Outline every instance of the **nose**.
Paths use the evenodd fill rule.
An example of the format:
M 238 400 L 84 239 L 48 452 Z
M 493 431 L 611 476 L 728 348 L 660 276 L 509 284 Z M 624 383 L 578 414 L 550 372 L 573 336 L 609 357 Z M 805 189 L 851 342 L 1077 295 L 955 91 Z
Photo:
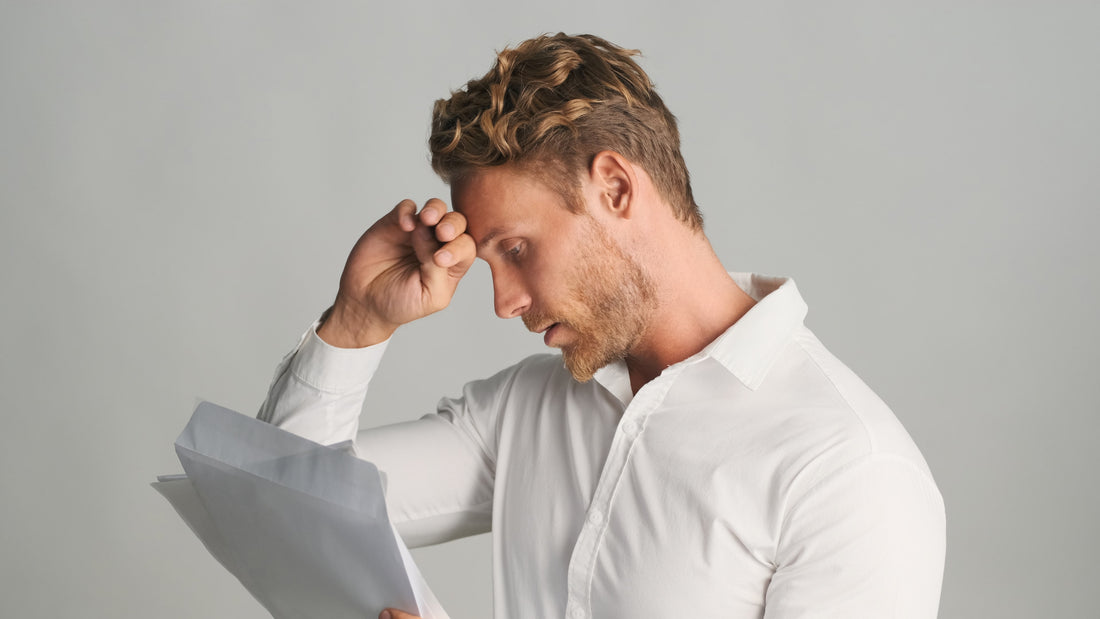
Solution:
M 512 318 L 521 315 L 529 309 L 531 304 L 531 299 L 521 279 L 510 273 L 505 273 L 506 269 L 492 269 L 495 311 L 500 318 Z

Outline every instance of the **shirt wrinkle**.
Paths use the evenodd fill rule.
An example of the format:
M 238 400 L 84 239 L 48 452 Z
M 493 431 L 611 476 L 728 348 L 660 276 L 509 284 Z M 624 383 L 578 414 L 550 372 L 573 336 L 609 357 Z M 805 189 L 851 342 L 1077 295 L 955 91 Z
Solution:
M 395 520 L 395 524 L 412 523 L 424 521 L 443 516 L 451 516 L 464 513 L 475 513 L 479 514 L 484 513 L 486 507 L 491 507 L 493 502 L 491 498 L 469 505 L 464 505 L 451 509 L 446 509 L 426 510 L 420 513 L 417 513 Z
M 337 395 L 342 394 L 347 388 L 355 389 L 367 387 L 367 381 L 363 381 L 362 383 L 336 387 L 330 387 L 315 383 L 308 378 L 297 372 L 293 372 L 294 376 L 300 383 L 309 387 L 320 393 L 325 394 Z
M 483 457 L 489 469 L 495 469 L 495 458 L 490 452 L 486 444 L 474 425 L 466 415 L 456 415 L 449 409 L 441 409 L 435 413 L 424 416 L 423 420 L 433 420 L 444 423 L 466 435 L 474 445 L 479 454 Z

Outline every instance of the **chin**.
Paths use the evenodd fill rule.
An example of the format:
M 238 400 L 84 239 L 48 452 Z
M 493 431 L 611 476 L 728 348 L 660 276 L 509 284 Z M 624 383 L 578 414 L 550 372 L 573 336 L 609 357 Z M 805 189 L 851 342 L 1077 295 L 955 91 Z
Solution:
M 583 383 L 590 381 L 598 370 L 615 361 L 617 358 L 609 358 L 605 355 L 592 354 L 596 351 L 588 351 L 588 355 L 583 351 L 562 348 L 564 365 L 576 381 Z

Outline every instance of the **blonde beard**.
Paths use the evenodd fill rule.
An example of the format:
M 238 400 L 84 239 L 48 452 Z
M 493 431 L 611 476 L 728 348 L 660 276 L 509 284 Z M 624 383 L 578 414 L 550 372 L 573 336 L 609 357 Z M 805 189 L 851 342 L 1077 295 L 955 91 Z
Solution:
M 564 365 L 578 382 L 587 382 L 602 367 L 626 357 L 644 334 L 655 303 L 654 286 L 640 265 L 613 243 L 604 228 L 592 219 L 592 233 L 579 243 L 575 262 L 569 270 L 568 298 L 564 304 L 548 313 L 530 312 L 524 314 L 523 319 L 528 328 L 553 322 L 561 323 L 577 333 L 579 340 L 562 348 Z

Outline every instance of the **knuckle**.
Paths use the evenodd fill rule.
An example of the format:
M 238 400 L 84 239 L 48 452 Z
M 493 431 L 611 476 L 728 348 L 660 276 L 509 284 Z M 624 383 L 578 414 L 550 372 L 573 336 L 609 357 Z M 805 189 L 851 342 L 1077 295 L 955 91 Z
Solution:
M 390 215 L 392 217 L 400 218 L 407 215 L 415 212 L 416 204 L 411 200 L 405 199 L 400 202 L 391 210 Z

